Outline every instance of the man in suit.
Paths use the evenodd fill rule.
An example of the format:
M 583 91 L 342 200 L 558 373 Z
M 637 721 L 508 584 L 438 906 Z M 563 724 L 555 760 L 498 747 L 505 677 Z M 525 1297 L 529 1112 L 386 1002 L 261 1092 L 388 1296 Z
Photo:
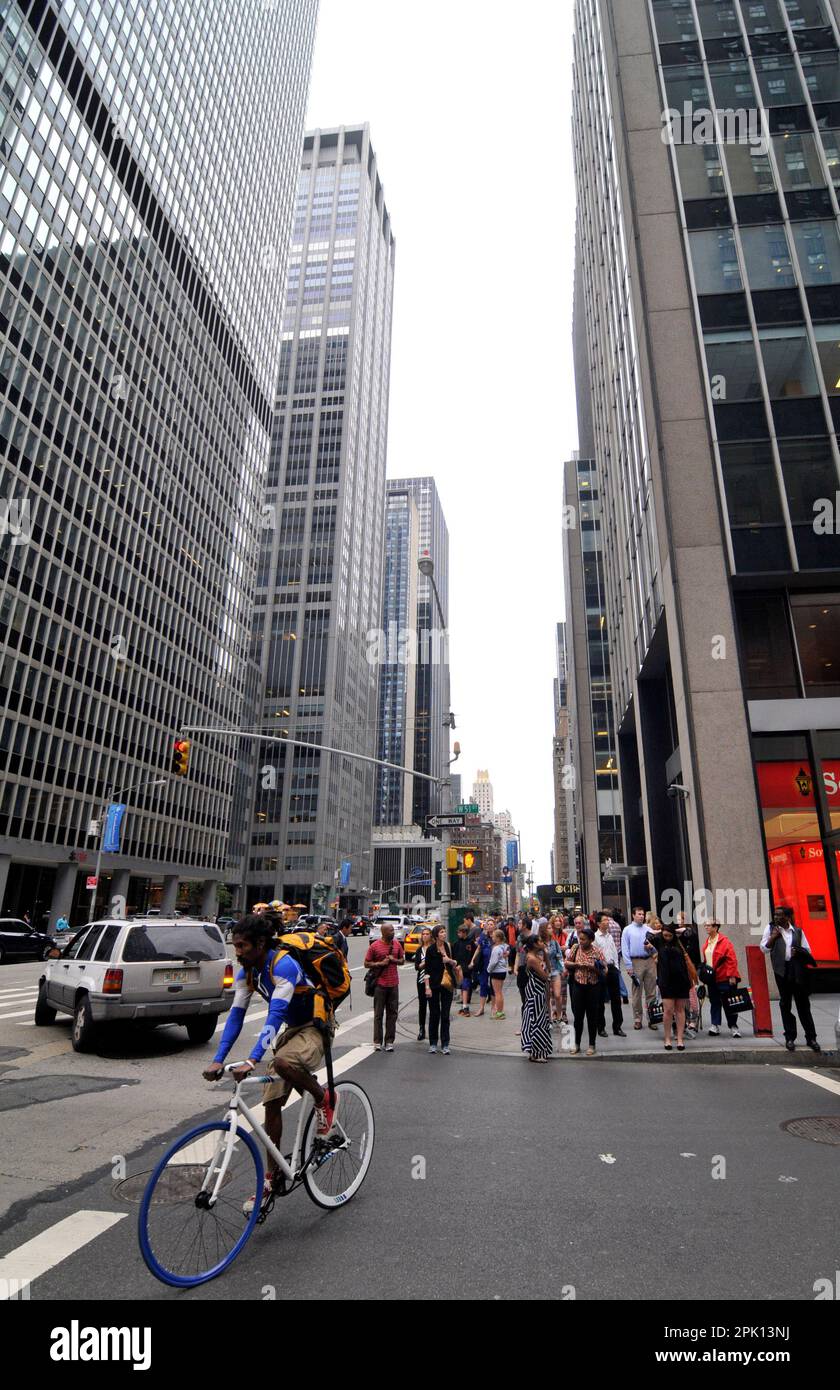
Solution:
M 797 1021 L 791 1005 L 795 1004 L 804 1033 L 807 1046 L 817 1053 L 822 1052 L 816 1037 L 816 1028 L 810 1007 L 807 971 L 815 966 L 808 942 L 802 930 L 794 925 L 792 908 L 775 911 L 772 925 L 766 926 L 761 942 L 761 949 L 770 957 L 779 992 L 786 1047 L 790 1051 L 794 1051 L 797 1034 Z

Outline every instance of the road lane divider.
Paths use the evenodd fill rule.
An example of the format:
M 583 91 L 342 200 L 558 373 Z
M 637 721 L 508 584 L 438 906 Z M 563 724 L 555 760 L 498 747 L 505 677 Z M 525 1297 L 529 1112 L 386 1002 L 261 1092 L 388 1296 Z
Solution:
M 125 1220 L 127 1214 L 82 1209 L 63 1219 L 0 1259 L 0 1289 L 20 1286 L 21 1282 L 31 1283 L 78 1251 L 119 1222 Z
M 784 1070 L 794 1076 L 818 1086 L 840 1096 L 840 1082 L 830 1079 L 811 1069 L 793 1068 L 788 1067 Z

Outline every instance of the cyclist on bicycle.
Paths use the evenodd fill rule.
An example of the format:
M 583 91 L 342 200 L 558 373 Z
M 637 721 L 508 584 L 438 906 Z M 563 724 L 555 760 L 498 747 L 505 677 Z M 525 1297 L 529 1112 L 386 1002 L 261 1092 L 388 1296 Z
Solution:
M 293 1090 L 310 1093 L 316 1106 L 316 1136 L 326 1139 L 333 1130 L 338 1103 L 332 1108 L 327 1094 L 312 1073 L 320 1065 L 325 1053 L 324 1032 L 313 1023 L 315 988 L 297 963 L 274 944 L 275 924 L 270 917 L 249 915 L 235 925 L 232 943 L 241 968 L 236 976 L 234 1000 L 213 1062 L 202 1073 L 207 1080 L 218 1080 L 224 1073 L 224 1061 L 239 1036 L 248 1006 L 256 992 L 269 1003 L 267 1018 L 249 1058 L 230 1073 L 238 1083 L 250 1074 L 271 1047 L 275 1053 L 268 1069 L 279 1079 L 264 1087 L 266 1133 L 279 1149 L 282 1135 L 282 1109 Z M 278 1169 L 268 1153 L 263 1201 L 270 1195 Z M 286 1030 L 279 1035 L 281 1024 L 286 1023 Z

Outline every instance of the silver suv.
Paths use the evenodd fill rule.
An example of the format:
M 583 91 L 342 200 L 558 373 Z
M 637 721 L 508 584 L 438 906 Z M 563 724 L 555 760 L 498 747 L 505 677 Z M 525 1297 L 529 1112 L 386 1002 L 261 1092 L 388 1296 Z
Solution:
M 53 1024 L 57 1011 L 73 1015 L 72 1046 L 79 1053 L 89 1050 L 100 1024 L 121 1020 L 184 1023 L 191 1043 L 204 1044 L 213 1036 L 219 1016 L 231 1007 L 234 991 L 234 968 L 226 953 L 223 935 L 216 923 L 154 918 L 106 919 L 86 926 L 48 960 L 40 981 L 34 1020 L 37 1025 Z

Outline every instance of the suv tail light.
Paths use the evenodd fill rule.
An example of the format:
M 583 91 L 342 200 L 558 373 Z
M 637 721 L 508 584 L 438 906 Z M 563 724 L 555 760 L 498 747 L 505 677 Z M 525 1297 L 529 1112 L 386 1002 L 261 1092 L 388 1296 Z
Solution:
M 123 973 L 122 969 L 108 969 L 105 974 L 103 985 L 103 993 L 108 994 L 117 994 L 122 992 Z
M 234 974 L 233 965 L 230 961 L 226 964 L 223 980 L 223 988 L 228 989 L 233 987 L 234 983 Z

